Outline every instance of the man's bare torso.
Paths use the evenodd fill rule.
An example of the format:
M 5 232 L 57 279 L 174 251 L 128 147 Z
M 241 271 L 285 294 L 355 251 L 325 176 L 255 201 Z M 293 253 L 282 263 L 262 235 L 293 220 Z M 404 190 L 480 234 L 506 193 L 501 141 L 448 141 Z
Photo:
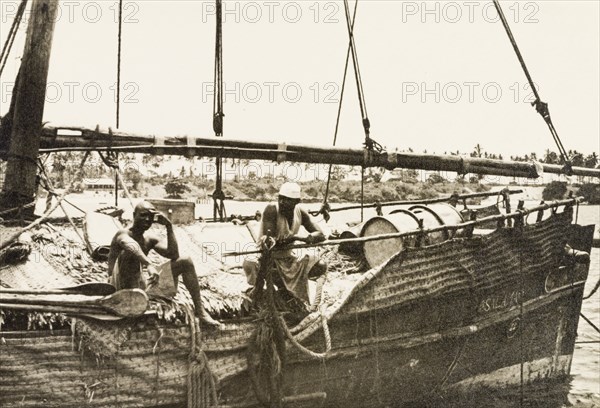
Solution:
M 120 237 L 125 234 L 137 242 L 146 256 L 154 246 L 156 241 L 153 237 L 139 236 L 135 236 L 130 229 L 124 229 L 115 235 L 111 243 L 110 251 L 108 261 L 108 271 L 109 277 L 112 276 L 117 264 L 120 272 L 122 285 L 127 288 L 138 288 L 140 281 L 145 282 L 142 278 L 142 268 L 139 259 L 133 254 L 121 248 L 119 241 Z

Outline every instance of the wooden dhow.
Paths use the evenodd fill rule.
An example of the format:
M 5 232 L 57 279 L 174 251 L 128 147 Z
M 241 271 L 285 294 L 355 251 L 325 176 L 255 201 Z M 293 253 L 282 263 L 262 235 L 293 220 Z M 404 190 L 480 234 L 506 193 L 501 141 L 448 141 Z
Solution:
M 590 229 L 572 224 L 575 198 L 460 223 L 367 238 L 388 242 L 394 236 L 403 238 L 407 245 L 387 261 L 359 274 L 330 273 L 324 285 L 321 304 L 297 324 L 286 325 L 287 357 L 283 370 L 282 403 L 292 406 L 362 407 L 399 406 L 444 398 L 457 393 L 518 386 L 526 389 L 540 382 L 566 378 L 569 374 L 589 259 L 580 255 L 591 247 Z M 245 407 L 262 405 L 277 406 L 257 381 L 255 333 L 260 322 L 253 313 L 243 312 L 241 291 L 245 288 L 243 276 L 222 270 L 218 280 L 230 280 L 240 295 L 237 310 L 224 313 L 217 300 L 227 291 L 214 288 L 204 295 L 209 310 L 220 315 L 223 329 L 198 327 L 193 320 L 158 311 L 136 318 L 105 322 L 71 314 L 43 314 L 63 323 L 52 330 L 10 330 L 24 315 L 5 306 L 0 365 L 0 399 L 2 406 L 200 406 Z M 241 237 L 240 241 L 252 242 L 246 227 L 229 224 L 205 225 L 203 236 L 194 225 L 177 227 L 177 237 L 197 260 L 207 256 L 194 242 L 209 242 L 211 234 Z M 430 245 L 427 237 L 444 230 L 452 237 Z M 180 292 L 178 311 L 185 311 L 190 299 Z M 4 284 L 21 278 L 2 271 Z M 30 311 L 28 324 L 37 320 Z M 497 228 L 479 228 L 494 222 Z M 212 258 L 214 266 L 222 261 Z
M 592 240 L 591 227 L 572 224 L 576 198 L 529 208 L 519 205 L 516 210 L 480 209 L 489 216 L 477 219 L 477 210 L 466 207 L 456 222 L 448 223 L 432 208 L 420 206 L 421 218 L 412 207 L 390 208 L 417 223 L 414 228 L 351 238 L 351 261 L 329 251 L 329 265 L 342 265 L 327 274 L 307 316 L 283 316 L 274 305 L 272 285 L 266 284 L 266 303 L 257 311 L 249 306 L 243 292 L 247 287 L 238 265 L 229 265 L 205 247 L 207 242 L 226 245 L 237 241 L 241 248 L 254 243 L 246 226 L 223 224 L 179 226 L 176 237 L 198 266 L 215 271 L 204 278 L 202 294 L 205 307 L 223 322 L 223 328 L 203 328 L 192 318 L 189 296 L 181 289 L 173 303 L 154 301 L 143 315 L 106 321 L 108 314 L 94 304 L 67 301 L 71 294 L 27 294 L 27 309 L 3 295 L 0 319 L 0 406 L 5 407 L 140 407 L 227 407 L 280 406 L 369 407 L 435 405 L 456 393 L 501 390 L 516 386 L 522 399 L 537 384 L 569 377 Z M 39 153 L 65 150 L 131 152 L 240 158 L 436 170 L 521 177 L 538 177 L 543 172 L 560 173 L 562 166 L 446 156 L 391 153 L 376 148 L 369 137 L 368 118 L 363 113 L 367 150 L 321 148 L 277 143 L 255 143 L 223 139 L 151 137 L 73 127 L 52 128 L 41 125 L 53 29 L 58 6 L 57 0 L 33 0 L 24 55 L 11 107 L 0 128 L 0 145 L 8 163 L 1 203 L 17 220 L 23 209 L 31 207 L 36 188 L 37 160 Z M 62 233 L 39 220 L 27 228 L 36 234 L 33 240 L 8 247 L 18 229 L 2 228 L 2 264 L 1 285 L 16 289 L 69 288 L 91 279 L 104 280 L 104 264 L 84 258 L 85 246 L 78 252 L 57 252 Z M 365 243 L 379 240 L 387 255 L 383 261 L 364 269 Z M 534 86 L 536 108 L 548 125 L 565 161 L 564 149 Z M 215 106 L 214 133 L 222 137 L 223 106 Z M 221 38 L 218 30 L 215 71 L 222 85 Z M 569 174 L 598 177 L 598 169 L 565 168 Z M 352 27 L 348 20 L 351 53 L 358 74 Z M 18 253 L 9 265 L 7 251 Z M 263 251 L 263 266 L 271 254 Z

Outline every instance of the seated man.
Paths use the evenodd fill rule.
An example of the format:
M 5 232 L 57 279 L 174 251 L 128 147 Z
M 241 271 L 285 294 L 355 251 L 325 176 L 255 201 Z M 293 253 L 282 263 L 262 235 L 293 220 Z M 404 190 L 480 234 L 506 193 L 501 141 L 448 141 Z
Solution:
M 279 245 L 285 245 L 297 240 L 309 243 L 317 243 L 325 240 L 324 234 L 305 209 L 299 207 L 300 197 L 300 186 L 295 183 L 284 183 L 279 192 L 277 204 L 268 204 L 262 215 L 259 238 L 257 243 L 261 246 L 272 246 L 275 242 Z M 278 273 L 274 277 L 275 284 L 279 286 L 279 292 L 285 296 L 287 295 L 286 290 L 306 303 L 310 303 L 308 293 L 308 279 L 320 276 L 326 271 L 326 265 L 320 261 L 314 253 L 298 256 L 291 250 L 273 252 L 273 260 L 274 266 Z M 243 266 L 249 285 L 255 285 L 259 268 L 259 263 L 257 259 L 246 259 Z M 307 237 L 297 236 L 301 225 L 310 233 Z
M 179 276 L 181 275 L 185 286 L 191 294 L 195 309 L 196 316 L 205 323 L 214 326 L 220 326 L 219 322 L 215 321 L 204 308 L 201 301 L 198 279 L 193 263 L 190 258 L 180 258 L 177 241 L 170 220 L 161 213 L 157 211 L 151 203 L 143 201 L 135 207 L 133 224 L 128 228 L 119 230 L 112 240 L 108 260 L 108 270 L 110 281 L 118 290 L 122 289 L 141 288 L 151 295 L 157 295 L 170 298 L 176 295 Z M 166 226 L 167 239 L 146 232 L 154 222 Z M 154 265 L 147 256 L 151 249 L 155 250 L 158 254 L 171 260 L 161 265 Z M 150 275 L 147 285 L 142 273 L 142 267 L 146 267 Z

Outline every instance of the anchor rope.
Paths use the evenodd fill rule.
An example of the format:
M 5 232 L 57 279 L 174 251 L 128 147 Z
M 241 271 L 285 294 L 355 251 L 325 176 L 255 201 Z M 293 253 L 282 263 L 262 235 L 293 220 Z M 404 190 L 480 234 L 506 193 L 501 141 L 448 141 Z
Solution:
M 519 349 L 520 371 L 520 407 L 522 408 L 524 403 L 524 346 L 523 331 L 522 327 L 524 326 L 523 318 L 524 298 L 524 289 L 525 285 L 523 273 L 523 249 L 526 245 L 519 245 L 518 258 L 519 256 L 519 274 L 521 293 L 519 305 L 519 323 L 521 327 L 519 331 Z M 523 201 L 519 201 L 517 212 L 521 213 L 521 216 L 515 219 L 514 226 L 519 235 L 519 241 L 524 239 L 523 233 L 524 221 Z
M 597 291 L 600 287 L 600 276 L 597 282 L 592 290 L 588 295 L 583 297 L 583 300 L 586 300 L 592 297 Z
M 327 319 L 324 312 L 323 308 L 320 308 L 320 314 L 322 327 L 324 335 L 325 347 L 325 352 L 321 353 L 315 352 L 307 348 L 298 342 L 287 326 L 284 319 L 279 315 L 280 322 L 287 338 L 294 347 L 303 354 L 314 359 L 324 359 L 329 351 L 330 351 L 332 346 L 331 339 Z
M 600 333 L 600 328 L 599 328 L 589 319 L 582 313 L 580 313 L 580 316 L 592 327 L 599 333 Z
M 283 400 L 282 388 L 283 384 L 283 367 L 286 361 L 285 341 L 283 336 L 282 323 L 275 304 L 274 293 L 274 285 L 272 273 L 272 260 L 270 248 L 262 248 L 260 264 L 253 295 L 253 303 L 257 305 L 259 319 L 254 333 L 250 340 L 248 347 L 247 360 L 248 370 L 255 395 L 258 401 L 265 407 L 282 408 Z
M 431 391 L 431 395 L 438 394 L 436 395 L 441 396 L 440 393 L 443 392 L 446 385 L 451 376 L 454 372 L 459 362 L 462 357 L 467 345 L 469 341 L 469 337 L 465 337 L 461 345 L 458 347 L 456 352 L 452 361 L 449 365 L 444 376 L 442 378 L 439 384 Z M 478 298 L 475 294 L 475 276 L 472 270 L 467 267 L 463 262 L 458 261 L 458 264 L 463 272 L 469 277 L 469 292 L 473 295 L 473 299 Z
M 261 254 L 260 265 L 255 285 L 255 291 L 252 296 L 253 302 L 258 307 L 258 322 L 255 331 L 250 340 L 248 347 L 247 359 L 248 369 L 255 396 L 262 405 L 275 408 L 281 408 L 283 401 L 283 382 L 284 368 L 287 360 L 286 339 L 301 353 L 311 358 L 324 360 L 327 352 L 331 351 L 331 338 L 323 305 L 319 305 L 321 320 L 325 341 L 325 353 L 319 353 L 312 351 L 300 344 L 277 309 L 275 298 L 275 287 L 273 275 L 276 271 L 273 267 L 271 248 L 263 248 Z

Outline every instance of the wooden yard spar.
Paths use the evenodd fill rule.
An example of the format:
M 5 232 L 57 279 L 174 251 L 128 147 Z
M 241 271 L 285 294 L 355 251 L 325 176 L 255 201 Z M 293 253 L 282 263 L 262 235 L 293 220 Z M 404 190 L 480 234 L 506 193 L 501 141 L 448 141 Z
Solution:
M 480 158 L 429 154 L 376 152 L 359 149 L 353 149 L 278 143 L 274 142 L 258 142 L 218 138 L 208 138 L 181 136 L 171 137 L 132 134 L 79 127 L 56 127 L 46 126 L 41 130 L 40 141 L 40 153 L 63 151 L 120 151 L 118 152 L 181 155 L 194 155 L 200 157 L 215 157 L 313 163 L 319 163 L 371 167 L 383 167 L 389 169 L 400 168 L 456 172 L 460 174 L 470 173 L 501 176 L 535 178 L 540 176 L 534 163 L 505 161 Z M 573 175 L 595 177 L 600 177 L 600 169 L 573 167 Z M 563 166 L 539 163 L 537 167 L 545 173 L 562 174 Z

